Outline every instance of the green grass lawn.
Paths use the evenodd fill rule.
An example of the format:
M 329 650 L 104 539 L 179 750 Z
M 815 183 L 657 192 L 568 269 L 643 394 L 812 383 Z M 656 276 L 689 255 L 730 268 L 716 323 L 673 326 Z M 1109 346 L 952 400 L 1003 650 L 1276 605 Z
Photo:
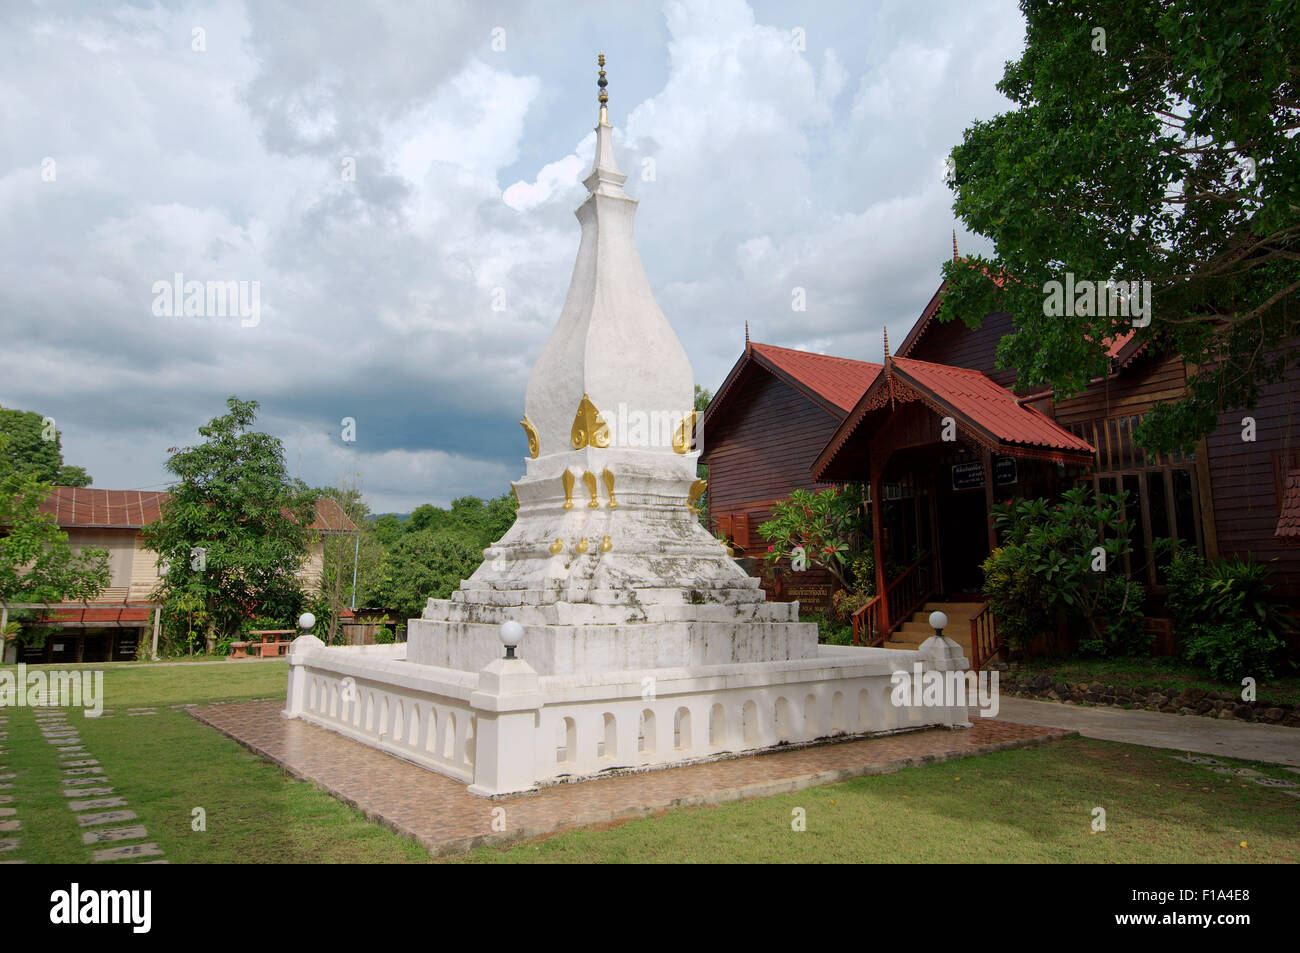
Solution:
M 483 848 L 450 860 L 465 862 L 865 862 L 1299 862 L 1300 798 L 1173 760 L 1173 752 L 1075 738 L 1054 744 L 924 767 L 758 800 L 698 809 L 682 809 L 597 830 L 573 831 L 504 848 Z M 306 783 L 295 780 L 169 704 L 284 697 L 285 664 L 156 667 L 123 663 L 104 667 L 106 706 L 117 712 L 111 719 L 86 719 L 76 709 L 68 717 L 116 790 L 172 863 L 331 862 L 428 862 L 423 849 Z M 61 793 L 58 753 L 40 737 L 30 708 L 9 708 L 8 753 L 0 761 L 19 773 L 13 790 L 23 821 L 21 858 L 34 862 L 88 863 L 91 854 Z M 1092 809 L 1099 806 L 1107 811 L 1107 832 L 1092 833 Z M 805 810 L 807 829 L 798 833 L 790 828 L 794 808 Z M 205 810 L 207 831 L 192 830 L 194 808 Z M 127 707 L 159 706 L 157 715 L 127 716 Z M 1275 766 L 1252 765 L 1276 777 L 1300 778 Z
M 681 809 L 596 830 L 577 830 L 504 848 L 484 847 L 450 861 L 481 863 L 577 862 L 752 863 L 1222 863 L 1294 863 L 1300 860 L 1300 800 L 1250 782 L 1173 760 L 1174 752 L 1075 738 L 1043 746 L 913 768 L 774 797 L 707 808 Z M 1106 832 L 1092 832 L 1093 808 L 1106 809 Z M 792 823 L 795 809 L 803 808 L 807 829 L 795 832 Z M 1276 777 L 1298 777 L 1274 766 L 1253 766 Z
M 346 863 L 427 862 L 430 858 L 419 845 L 365 819 L 361 814 L 309 784 L 294 779 L 184 712 L 166 706 L 182 703 L 284 697 L 288 664 L 270 662 L 221 666 L 144 667 L 134 663 L 69 668 L 104 668 L 105 707 L 115 710 L 112 718 L 93 720 L 74 708 L 67 720 L 77 728 L 90 756 L 99 760 L 115 796 L 124 796 L 150 836 L 172 863 Z M 9 708 L 9 754 L 0 759 L 19 773 L 13 790 L 23 823 L 21 852 L 11 855 L 35 863 L 88 863 L 93 849 L 81 843 L 81 832 L 61 790 L 58 752 L 39 735 L 31 709 Z M 160 706 L 157 715 L 127 716 L 127 707 Z M 192 830 L 195 807 L 206 812 L 206 831 Z
M 1100 683 L 1131 688 L 1144 685 L 1151 690 L 1177 694 L 1190 687 L 1194 687 L 1239 695 L 1243 687 L 1237 682 L 1223 682 L 1213 679 L 1203 670 L 1173 658 L 1126 658 L 1104 659 L 1072 656 L 1067 658 L 1041 658 L 1022 662 L 1016 674 L 1028 678 L 1047 673 L 1054 681 Z M 1260 680 L 1257 686 L 1258 702 L 1274 702 L 1293 705 L 1300 704 L 1300 675 L 1286 674 L 1271 679 Z

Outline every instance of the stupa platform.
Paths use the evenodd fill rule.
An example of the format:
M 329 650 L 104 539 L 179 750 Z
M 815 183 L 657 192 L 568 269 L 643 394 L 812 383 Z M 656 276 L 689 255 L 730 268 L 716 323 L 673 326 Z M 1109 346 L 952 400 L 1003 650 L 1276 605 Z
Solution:
M 523 659 L 494 658 L 476 672 L 410 661 L 407 645 L 326 647 L 311 635 L 296 639 L 289 656 L 290 678 L 285 715 L 322 727 L 466 783 L 472 793 L 488 796 L 529 790 L 558 780 L 590 778 L 613 771 L 686 764 L 783 745 L 933 726 L 970 727 L 964 691 L 958 704 L 899 706 L 891 698 L 894 672 L 912 673 L 916 666 L 962 678 L 969 665 L 954 642 L 932 638 L 916 651 L 814 645 L 811 657 L 775 661 L 591 671 L 541 676 Z
M 779 794 L 865 775 L 892 773 L 903 768 L 1051 742 L 1075 732 L 979 718 L 968 732 L 933 729 L 904 732 L 718 759 L 708 763 L 661 770 L 619 773 L 578 784 L 553 784 L 530 794 L 487 800 L 470 794 L 462 783 L 333 732 L 299 721 L 274 717 L 281 703 L 268 701 L 201 706 L 189 709 L 191 715 L 299 778 L 306 780 L 398 833 L 412 838 L 437 856 L 480 846 L 541 836 L 561 830 L 645 816 L 677 807 L 708 805 Z M 493 812 L 497 806 L 505 808 L 504 817 Z

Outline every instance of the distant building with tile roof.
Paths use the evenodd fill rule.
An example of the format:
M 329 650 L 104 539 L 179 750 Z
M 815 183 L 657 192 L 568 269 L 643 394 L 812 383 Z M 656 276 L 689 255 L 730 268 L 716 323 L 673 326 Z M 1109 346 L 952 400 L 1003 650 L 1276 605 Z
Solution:
M 71 602 L 48 612 L 47 621 L 59 627 L 59 633 L 48 638 L 44 646 L 16 656 L 17 661 L 38 662 L 119 660 L 133 658 L 155 627 L 157 606 L 150 601 L 159 580 L 157 554 L 144 547 L 140 529 L 159 519 L 169 494 L 164 491 L 114 490 L 94 488 L 55 487 L 40 506 L 40 512 L 51 515 L 68 536 L 73 552 L 89 547 L 108 550 L 109 583 L 91 603 Z M 309 593 L 319 589 L 323 565 L 323 535 L 356 533 L 357 528 L 333 498 L 318 497 L 311 529 L 316 533 L 298 576 Z M 11 646 L 9 652 L 12 656 L 19 647 Z

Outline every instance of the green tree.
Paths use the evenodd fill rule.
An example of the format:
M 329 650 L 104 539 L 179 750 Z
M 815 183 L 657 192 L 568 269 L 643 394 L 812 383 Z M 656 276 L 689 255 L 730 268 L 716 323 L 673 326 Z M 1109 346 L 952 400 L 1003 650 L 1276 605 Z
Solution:
M 703 415 L 712 400 L 712 393 L 708 390 L 697 384 L 694 387 L 694 408 L 697 413 L 697 427 L 699 426 L 698 421 L 702 421 Z M 705 528 L 709 530 L 709 494 L 707 488 L 695 504 L 699 520 Z M 707 481 L 708 477 L 708 466 L 697 462 L 697 478 Z
M 78 554 L 72 551 L 68 538 L 51 515 L 40 512 L 40 505 L 53 489 L 50 484 L 37 478 L 30 470 L 20 471 L 14 465 L 9 449 L 10 435 L 0 432 L 0 603 L 26 602 L 51 603 L 67 600 L 90 600 L 109 582 L 108 554 L 104 549 L 84 548 Z M 30 633 L 38 638 L 44 634 L 37 628 Z M 17 635 L 17 626 L 3 637 Z
M 64 464 L 61 449 L 61 434 L 55 427 L 53 421 L 33 412 L 0 407 L 0 433 L 8 437 L 8 445 L 4 453 L 16 473 L 33 475 L 39 481 L 59 486 L 86 487 L 91 485 L 92 479 L 83 468 Z
M 1297 334 L 1297 292 L 1300 288 L 1300 32 L 1300 1 L 1225 0 L 1208 5 L 1194 0 L 1086 0 L 1080 3 L 1021 0 L 1028 27 L 1024 55 L 1007 66 L 998 87 L 1018 108 L 967 128 L 950 165 L 955 210 L 972 231 L 992 238 L 996 253 L 945 264 L 946 290 L 942 320 L 959 318 L 974 327 L 992 310 L 1012 313 L 1018 326 L 999 346 L 1000 366 L 1017 368 L 1021 386 L 1053 385 L 1059 399 L 1081 390 L 1110 369 L 1104 344 L 1133 330 L 1139 341 L 1170 348 L 1184 357 L 1190 371 L 1187 396 L 1157 405 L 1137 432 L 1140 443 L 1160 451 L 1190 445 L 1215 428 L 1220 411 L 1255 407 L 1262 383 L 1278 380 L 1298 354 L 1284 345 Z M 1070 274 L 1077 281 L 1151 282 L 1150 311 L 1134 320 L 1075 300 L 1091 314 L 1053 314 L 1047 290 Z
M 201 614 L 209 650 L 216 639 L 237 633 L 243 620 L 259 616 L 293 619 L 302 603 L 302 590 L 296 574 L 306 559 L 315 507 L 315 493 L 286 473 L 281 442 L 273 436 L 250 430 L 256 418 L 257 402 L 227 398 L 228 412 L 198 429 L 203 442 L 174 452 L 165 466 L 179 481 L 171 490 L 159 520 L 144 527 L 141 534 L 148 547 L 159 554 L 159 568 L 165 571 L 155 592 L 171 622 L 191 624 L 194 612 Z
M 376 518 L 373 523 L 376 535 L 383 547 L 389 547 L 395 544 L 403 532 L 403 523 L 395 514 L 387 513 Z
M 478 568 L 483 558 L 482 550 L 466 539 L 463 534 L 427 529 L 404 534 L 384 556 L 370 602 L 398 611 L 402 620 L 419 617 L 428 598 L 445 598 Z

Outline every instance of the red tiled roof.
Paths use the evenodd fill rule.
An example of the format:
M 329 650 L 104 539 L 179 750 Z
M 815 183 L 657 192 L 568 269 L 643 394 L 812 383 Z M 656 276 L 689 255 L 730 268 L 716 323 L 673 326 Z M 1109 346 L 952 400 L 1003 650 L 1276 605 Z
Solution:
M 853 410 L 841 423 L 813 464 L 812 475 L 818 482 L 830 478 L 826 472 L 833 469 L 837 456 L 868 414 L 889 404 L 893 398 L 895 385 L 918 396 L 936 412 L 962 418 L 960 425 L 979 442 L 1002 454 L 1061 460 L 1081 459 L 1096 452 L 1090 444 L 1059 426 L 1045 414 L 1019 403 L 1014 395 L 979 371 L 905 358 L 891 358 L 889 367 L 863 395 Z
M 897 357 L 894 361 L 897 368 L 959 412 L 1000 440 L 1010 443 L 1054 449 L 1091 453 L 1095 450 L 1090 444 L 1061 427 L 1043 413 L 1019 403 L 1011 392 L 997 384 L 980 371 Z
M 1290 470 L 1287 474 L 1280 507 L 1280 515 L 1274 535 L 1285 543 L 1300 544 L 1300 468 Z
M 89 607 L 73 606 L 51 610 L 43 617 L 49 621 L 75 623 L 106 622 L 135 622 L 144 623 L 152 620 L 153 608 L 106 608 L 96 607 L 97 603 L 90 603 Z
M 164 491 L 109 490 L 94 488 L 54 487 L 52 493 L 41 503 L 40 512 L 52 514 L 59 525 L 65 527 L 83 527 L 137 529 L 160 518 L 162 504 L 169 495 Z M 335 500 L 329 497 L 319 497 L 316 502 L 316 515 L 309 528 L 327 532 L 354 532 L 356 527 Z
M 159 518 L 161 505 L 168 493 L 161 491 L 106 490 L 95 488 L 54 487 L 53 491 L 40 506 L 41 513 L 51 513 L 61 527 L 138 528 Z
M 752 350 L 791 377 L 845 412 L 851 410 L 882 369 L 883 365 L 752 342 Z

